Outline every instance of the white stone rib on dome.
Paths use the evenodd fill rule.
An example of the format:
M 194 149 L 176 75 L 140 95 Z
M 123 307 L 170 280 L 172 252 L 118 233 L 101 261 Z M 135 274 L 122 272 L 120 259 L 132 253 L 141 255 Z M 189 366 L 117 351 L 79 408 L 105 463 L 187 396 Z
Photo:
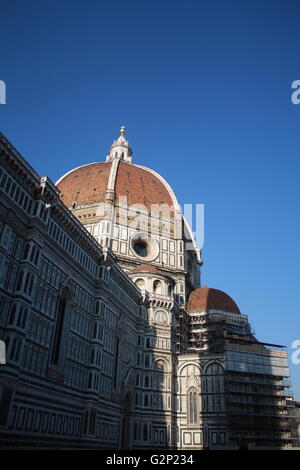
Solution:
M 174 208 L 181 213 L 184 223 L 186 226 L 195 250 L 197 255 L 198 262 L 200 263 L 201 261 L 199 252 L 199 248 L 198 248 L 194 239 L 192 231 L 187 221 L 183 215 L 174 192 L 170 186 L 167 182 L 160 174 L 153 170 L 143 166 L 134 164 L 136 166 L 150 172 L 151 173 L 155 176 L 164 184 L 168 191 L 170 195 L 173 202 Z

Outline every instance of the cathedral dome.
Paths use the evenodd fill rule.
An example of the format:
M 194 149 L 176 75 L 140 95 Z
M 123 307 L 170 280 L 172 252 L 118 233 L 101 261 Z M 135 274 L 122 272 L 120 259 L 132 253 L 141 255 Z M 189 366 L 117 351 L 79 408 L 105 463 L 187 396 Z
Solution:
M 126 162 L 120 161 L 117 170 L 114 189 L 116 203 L 120 197 L 127 196 L 127 205 L 138 204 L 143 204 L 149 211 L 152 204 L 166 204 L 170 207 L 174 206 L 174 199 L 164 180 L 151 170 Z M 85 165 L 70 171 L 57 182 L 57 186 L 61 193 L 61 198 L 65 205 L 69 207 L 75 202 L 79 205 L 91 204 L 104 201 L 108 186 L 112 162 L 99 162 Z
M 128 206 L 135 204 L 141 204 L 150 211 L 152 205 L 160 205 L 165 204 L 177 210 L 179 206 L 177 200 L 172 190 L 166 181 L 156 172 L 147 168 L 137 165 L 131 163 L 132 150 L 122 134 L 118 140 L 113 143 L 109 150 L 110 154 L 107 158 L 106 162 L 98 162 L 85 165 L 76 168 L 70 171 L 60 178 L 56 184 L 61 193 L 61 199 L 68 208 L 75 203 L 78 205 L 93 204 L 105 201 L 108 193 L 113 193 L 113 199 L 117 202 L 122 197 L 127 197 L 127 202 Z
M 94 236 L 101 245 L 111 247 L 113 251 L 128 256 L 133 256 L 144 263 L 156 260 L 160 265 L 170 261 L 169 266 L 174 266 L 184 267 L 181 253 L 175 260 L 172 249 L 167 260 L 158 260 L 160 247 L 159 242 L 149 234 L 159 234 L 177 239 L 182 236 L 183 226 L 185 239 L 191 241 L 197 264 L 201 264 L 200 252 L 195 243 L 193 234 L 189 225 L 182 214 L 176 197 L 172 189 L 162 176 L 151 169 L 132 163 L 132 149 L 125 137 L 125 129 L 123 125 L 120 131 L 121 135 L 115 140 L 109 148 L 106 160 L 87 164 L 73 169 L 61 177 L 56 183 L 62 201 L 84 225 L 93 224 L 87 228 L 93 231 Z M 125 225 L 133 230 L 126 234 L 120 230 L 125 237 L 130 236 L 130 240 L 121 239 L 118 231 L 116 236 L 109 232 L 109 220 L 114 220 L 115 225 Z M 136 228 L 139 239 L 134 238 L 132 234 Z M 101 232 L 94 225 L 101 222 Z
M 204 286 L 191 292 L 188 301 L 188 312 L 199 312 L 211 310 L 221 310 L 226 312 L 240 314 L 240 310 L 232 298 L 227 294 L 222 291 Z

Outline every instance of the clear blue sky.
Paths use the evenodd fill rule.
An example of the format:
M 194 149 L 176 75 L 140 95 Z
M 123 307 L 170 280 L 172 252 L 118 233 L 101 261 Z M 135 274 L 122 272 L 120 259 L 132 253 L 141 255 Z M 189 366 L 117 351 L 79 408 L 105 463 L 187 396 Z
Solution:
M 203 251 L 202 283 L 224 290 L 236 300 L 242 312 L 248 315 L 258 338 L 264 341 L 287 345 L 290 354 L 292 341 L 300 338 L 300 250 L 299 193 L 300 105 L 291 104 L 291 82 L 300 78 L 300 5 L 297 0 L 247 1 L 153 0 L 69 1 L 1 0 L 0 56 L 0 77 L 7 85 L 7 105 L 0 105 L 1 130 L 40 174 L 50 176 L 54 181 L 73 167 L 103 159 L 121 124 L 127 125 L 127 137 L 133 146 L 135 162 L 153 168 L 164 176 L 171 185 L 181 203 L 205 203 L 205 243 Z M 291 366 L 296 399 L 300 400 L 300 366 Z

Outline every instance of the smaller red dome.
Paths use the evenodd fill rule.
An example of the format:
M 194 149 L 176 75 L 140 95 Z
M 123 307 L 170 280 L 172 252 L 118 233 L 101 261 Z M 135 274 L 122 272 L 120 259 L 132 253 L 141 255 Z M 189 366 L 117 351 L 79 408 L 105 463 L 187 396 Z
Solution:
M 188 312 L 199 312 L 211 310 L 222 310 L 226 312 L 240 314 L 240 311 L 237 305 L 231 297 L 223 291 L 204 286 L 191 292 L 188 301 Z

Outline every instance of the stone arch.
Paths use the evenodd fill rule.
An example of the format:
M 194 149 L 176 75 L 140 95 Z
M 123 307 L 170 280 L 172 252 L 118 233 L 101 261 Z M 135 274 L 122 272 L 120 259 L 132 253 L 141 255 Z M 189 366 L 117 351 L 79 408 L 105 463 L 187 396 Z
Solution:
M 169 365 L 166 360 L 161 358 L 157 358 L 154 363 L 154 369 L 163 372 L 168 372 L 169 368 Z
M 201 366 L 192 362 L 188 362 L 190 363 L 185 363 L 179 368 L 178 373 L 179 371 L 179 376 L 190 375 L 191 375 L 191 368 L 193 368 L 193 372 L 194 372 L 196 376 L 201 376 L 202 370 L 201 371 Z
M 216 361 L 212 361 L 205 365 L 204 374 L 207 375 L 216 375 L 223 374 L 224 370 L 224 368 L 222 364 L 220 362 Z

